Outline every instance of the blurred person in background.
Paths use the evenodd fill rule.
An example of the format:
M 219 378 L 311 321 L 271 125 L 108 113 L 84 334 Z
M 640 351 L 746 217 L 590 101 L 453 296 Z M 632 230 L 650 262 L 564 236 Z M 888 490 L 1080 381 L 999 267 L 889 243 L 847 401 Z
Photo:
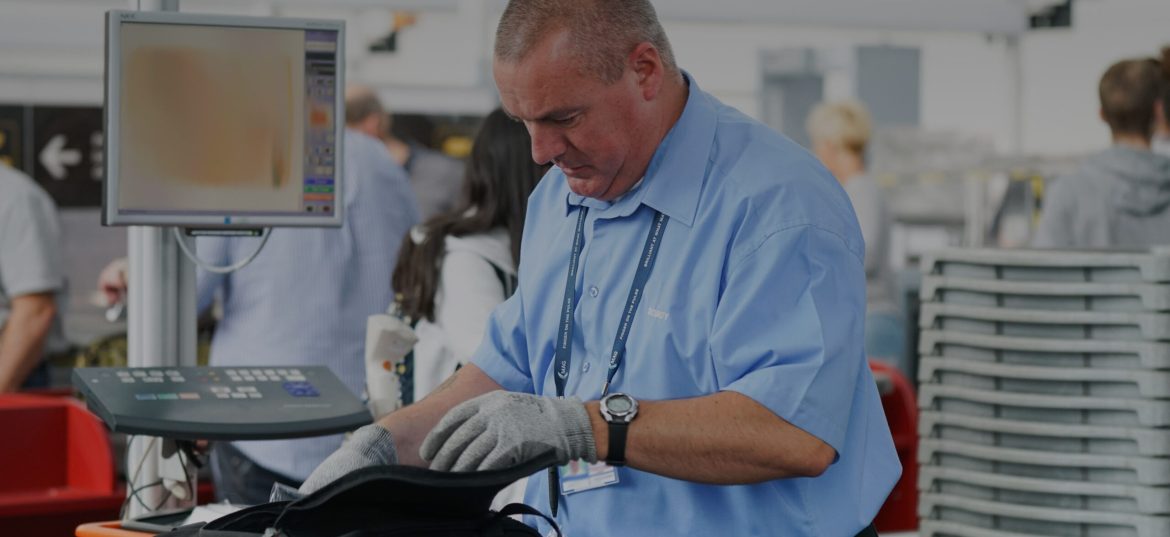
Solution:
M 889 259 L 891 222 L 887 205 L 882 191 L 866 170 L 866 151 L 873 132 L 870 115 L 863 104 L 855 101 L 841 101 L 821 104 L 812 111 L 807 121 L 807 128 L 814 153 L 844 188 L 854 208 L 865 243 L 865 265 L 867 298 L 866 349 L 868 356 L 889 362 L 905 374 L 910 374 L 905 349 L 904 325 L 893 298 L 893 282 Z
M 196 296 L 199 312 L 210 306 L 216 292 L 220 293 L 224 313 L 211 342 L 210 362 L 211 366 L 246 367 L 328 366 L 357 397 L 365 387 L 364 343 L 366 317 L 383 311 L 394 295 L 389 281 L 402 239 L 420 219 L 403 170 L 394 162 L 380 140 L 352 128 L 368 118 L 351 118 L 348 112 L 342 159 L 345 178 L 344 200 L 344 222 L 340 228 L 273 229 L 265 247 L 250 264 L 228 275 L 198 271 Z M 210 461 L 218 499 L 249 505 L 267 502 L 274 481 L 297 487 L 317 465 L 341 445 L 341 434 L 307 439 L 215 443 Z M 257 239 L 201 237 L 197 246 L 200 257 L 210 264 L 225 266 L 235 263 L 255 250 Z
M 65 338 L 59 313 L 58 299 L 65 296 L 66 286 L 61 248 L 61 231 L 55 203 L 45 191 L 26 175 L 0 164 L 0 394 L 15 392 L 23 388 L 46 388 L 50 383 L 47 356 L 67 351 L 69 346 Z
M 1044 197 L 1042 213 L 1033 245 L 1042 248 L 1137 248 L 1170 243 L 1170 158 L 1150 151 L 1158 100 L 1165 94 L 1167 82 L 1160 62 L 1150 59 L 1128 59 L 1113 64 L 1104 74 L 1099 82 L 1100 114 L 1112 132 L 1112 146 L 1087 158 L 1076 173 L 1055 180 Z
M 531 141 L 523 124 L 509 119 L 499 108 L 487 116 L 476 137 L 463 186 L 465 201 L 453 210 L 436 215 L 411 231 L 411 240 L 403 242 L 391 282 L 399 295 L 403 314 L 420 322 L 416 328 L 421 341 L 415 346 L 414 401 L 430 392 L 468 360 L 481 341 L 489 313 L 514 290 L 527 197 L 548 168 L 530 159 Z
M 1160 98 L 1156 105 L 1155 126 L 1151 143 L 1152 151 L 1158 154 L 1170 157 L 1170 46 L 1166 46 L 1161 49 L 1159 61 L 1163 78 L 1163 84 Z
M 466 171 L 463 202 L 452 210 L 435 216 L 411 231 L 411 240 L 403 241 L 391 284 L 399 296 L 400 311 L 407 317 L 416 321 L 415 331 L 419 338 L 408 372 L 413 393 L 403 393 L 404 402 L 420 400 L 469 361 L 482 340 L 492 310 L 512 294 L 517 285 L 516 276 L 528 197 L 549 166 L 537 165 L 531 158 L 531 140 L 524 125 L 507 117 L 498 107 L 486 117 L 476 137 Z M 523 500 L 523 483 L 517 483 L 501 493 L 498 507 Z
M 867 299 L 870 306 L 888 303 L 890 299 L 888 262 L 890 222 L 887 206 L 882 191 L 866 170 L 866 152 L 872 133 L 870 114 L 861 103 L 853 100 L 821 104 L 810 113 L 807 126 L 814 153 L 844 188 L 856 213 L 866 245 L 865 266 L 867 281 Z
M 460 189 L 463 182 L 463 163 L 442 153 L 412 142 L 404 141 L 391 134 L 391 119 L 377 95 L 368 87 L 352 86 L 347 89 L 346 100 L 346 112 L 347 122 L 353 129 L 380 140 L 398 165 L 405 170 L 416 199 L 421 218 L 425 220 L 439 213 L 450 211 L 459 201 Z
M 402 140 L 391 133 L 392 121 L 387 113 L 380 136 L 393 157 L 407 172 L 419 205 L 420 214 L 424 220 L 441 213 L 449 212 L 460 203 L 460 190 L 463 183 L 464 163 L 460 160 L 425 146 L 413 140 Z

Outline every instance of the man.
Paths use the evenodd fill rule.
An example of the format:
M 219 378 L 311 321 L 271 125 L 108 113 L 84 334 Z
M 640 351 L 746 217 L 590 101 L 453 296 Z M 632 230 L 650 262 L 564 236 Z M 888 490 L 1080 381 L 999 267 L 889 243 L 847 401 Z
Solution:
M 48 366 L 42 359 L 46 355 L 68 349 L 58 312 L 57 297 L 65 293 L 65 280 L 60 249 L 61 233 L 55 205 L 47 193 L 25 175 L 0 164 L 0 394 L 16 392 L 23 387 L 45 387 L 49 385 Z
M 1151 144 L 1153 152 L 1170 158 L 1170 46 L 1165 46 L 1160 51 L 1159 63 L 1163 77 L 1161 94 L 1156 102 L 1155 126 Z
M 648 0 L 512 0 L 498 25 L 493 69 L 504 109 L 529 127 L 534 160 L 557 165 L 531 196 L 521 259 L 519 291 L 495 311 L 474 359 L 426 399 L 362 429 L 304 483 L 305 492 L 363 465 L 393 462 L 457 471 L 503 468 L 552 449 L 562 464 L 578 459 L 627 465 L 610 468 L 573 464 L 584 476 L 559 470 L 556 519 L 569 537 L 625 535 L 797 535 L 850 537 L 867 527 L 899 475 L 899 465 L 862 347 L 865 286 L 862 237 L 845 193 L 828 172 L 799 146 L 707 95 L 676 66 L 666 37 Z M 526 503 L 550 511 L 545 476 L 530 478 Z
M 461 161 L 417 144 L 403 141 L 391 134 L 391 120 L 377 96 L 368 88 L 356 86 L 347 90 L 347 120 L 359 131 L 369 136 L 381 139 L 396 162 L 406 171 L 417 200 L 421 219 L 425 221 L 432 216 L 451 210 L 458 203 L 463 181 L 464 166 Z
M 1166 82 L 1156 61 L 1143 59 L 1132 59 L 1117 62 L 1105 72 L 1099 84 L 1100 114 L 1112 132 L 1112 147 L 1088 157 L 1077 172 L 1054 182 L 1043 199 L 1043 210 L 1033 245 L 1042 248 L 1131 248 L 1170 243 L 1170 157 L 1151 152 L 1151 138 L 1155 117 L 1155 108 Z
M 401 240 L 419 217 L 404 174 L 377 139 L 349 129 L 345 133 L 343 163 L 345 177 L 343 225 L 339 228 L 273 230 L 267 245 L 250 264 L 226 276 L 201 271 L 197 278 L 197 301 L 201 311 L 210 305 L 216 292 L 222 293 L 223 315 L 213 338 L 210 361 L 215 366 L 255 367 L 327 365 L 356 396 L 364 389 L 364 336 L 367 316 L 384 311 L 394 296 L 389 282 Z M 217 496 L 235 503 L 254 504 L 267 502 L 273 482 L 296 486 L 341 443 L 340 435 L 310 439 L 216 444 L 211 455 Z M 199 256 L 215 265 L 229 265 L 252 253 L 258 239 L 200 238 Z

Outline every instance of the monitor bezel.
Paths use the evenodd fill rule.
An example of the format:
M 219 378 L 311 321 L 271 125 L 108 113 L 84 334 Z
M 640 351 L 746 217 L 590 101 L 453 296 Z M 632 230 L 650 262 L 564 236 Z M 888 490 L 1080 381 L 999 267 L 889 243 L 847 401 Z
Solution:
M 105 226 L 171 226 L 205 229 L 225 229 L 271 227 L 341 227 L 344 218 L 345 190 L 343 149 L 345 126 L 344 103 L 345 73 L 345 21 L 335 20 L 216 15 L 176 12 L 151 12 L 112 10 L 106 13 L 104 104 L 104 127 L 105 131 L 102 221 Z M 123 212 L 118 203 L 120 162 L 117 155 L 121 145 L 118 118 L 122 108 L 120 85 L 122 69 L 121 58 L 121 30 L 125 23 L 166 25 L 337 31 L 338 35 L 336 86 L 334 94 L 334 121 L 336 132 L 334 147 L 334 193 L 336 201 L 332 215 L 254 214 L 235 212 L 196 214 Z

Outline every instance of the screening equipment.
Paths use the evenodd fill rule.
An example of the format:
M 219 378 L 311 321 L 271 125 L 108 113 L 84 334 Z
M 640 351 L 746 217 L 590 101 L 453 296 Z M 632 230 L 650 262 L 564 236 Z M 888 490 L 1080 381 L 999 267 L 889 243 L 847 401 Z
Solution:
M 106 20 L 104 225 L 177 226 L 204 229 L 248 229 L 279 226 L 340 226 L 342 221 L 342 135 L 344 127 L 344 21 L 218 16 L 172 12 L 110 11 Z
M 249 368 L 211 367 L 81 368 L 73 371 L 73 385 L 83 394 L 89 408 L 115 432 L 149 435 L 182 440 L 257 440 L 313 436 L 350 431 L 371 422 L 370 412 L 326 366 Z

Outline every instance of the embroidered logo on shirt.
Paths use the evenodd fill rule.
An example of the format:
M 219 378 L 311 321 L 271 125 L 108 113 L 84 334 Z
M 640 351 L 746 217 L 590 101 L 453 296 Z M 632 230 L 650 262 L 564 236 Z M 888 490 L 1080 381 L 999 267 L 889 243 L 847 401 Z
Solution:
M 656 309 L 653 307 L 649 307 L 647 313 L 652 317 L 661 320 L 665 320 L 670 316 L 667 312 Z

